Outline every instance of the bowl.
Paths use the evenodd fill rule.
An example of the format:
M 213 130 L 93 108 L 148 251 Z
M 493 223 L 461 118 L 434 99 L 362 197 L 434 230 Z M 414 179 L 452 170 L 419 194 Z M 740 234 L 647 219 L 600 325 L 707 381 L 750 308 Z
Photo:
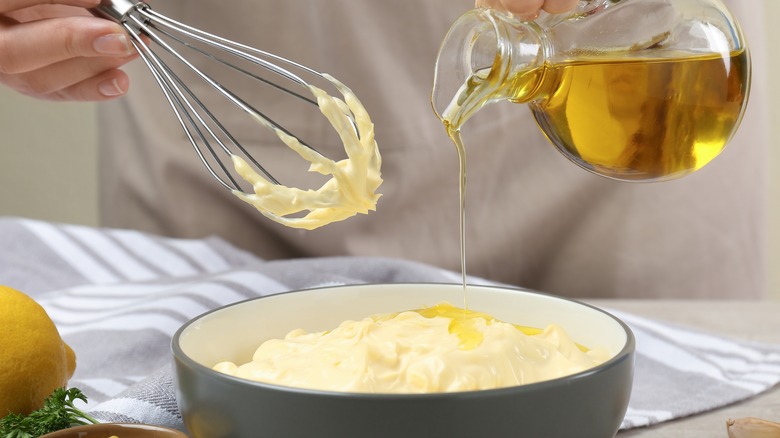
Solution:
M 187 435 L 179 431 L 163 427 L 143 424 L 134 424 L 104 423 L 102 424 L 93 424 L 73 427 L 44 435 L 40 438 L 108 438 L 115 435 L 119 438 L 187 438 Z
M 498 389 L 462 392 L 419 394 L 375 394 L 332 392 L 288 387 L 245 380 L 213 371 L 211 367 L 221 361 L 248 362 L 259 345 L 267 339 L 284 337 L 291 330 L 323 331 L 334 328 L 343 321 L 361 319 L 373 314 L 395 312 L 430 306 L 446 301 L 456 305 L 464 302 L 463 286 L 456 284 L 376 284 L 319 288 L 267 296 L 226 306 L 198 316 L 181 327 L 173 337 L 174 373 L 178 403 L 187 428 L 194 438 L 249 437 L 424 437 L 428 438 L 466 436 L 553 438 L 603 438 L 615 436 L 626 411 L 632 385 L 635 342 L 630 329 L 617 318 L 600 309 L 571 300 L 515 288 L 468 286 L 469 309 L 489 313 L 501 320 L 527 326 L 544 327 L 552 322 L 562 326 L 575 341 L 585 346 L 606 348 L 613 356 L 603 364 L 573 375 L 537 383 Z

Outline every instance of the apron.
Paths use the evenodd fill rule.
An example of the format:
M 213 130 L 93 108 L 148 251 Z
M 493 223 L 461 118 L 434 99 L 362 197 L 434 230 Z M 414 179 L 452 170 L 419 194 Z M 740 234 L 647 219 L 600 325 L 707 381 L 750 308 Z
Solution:
M 216 235 L 265 259 L 334 256 L 400 257 L 460 271 L 457 155 L 429 104 L 437 48 L 454 19 L 474 4 L 468 0 L 320 0 L 150 1 L 152 8 L 193 26 L 282 56 L 331 74 L 352 88 L 372 117 L 383 162 L 378 210 L 312 231 L 290 229 L 270 221 L 217 184 L 203 168 L 145 66 L 137 60 L 127 68 L 133 82 L 128 96 L 100 106 L 100 211 L 103 226 L 135 229 L 184 239 Z M 740 130 L 725 151 L 705 168 L 682 179 L 660 183 L 621 183 L 595 176 L 571 164 L 548 143 L 525 107 L 502 102 L 485 108 L 463 127 L 467 153 L 466 235 L 467 273 L 487 279 L 571 297 L 743 298 L 763 296 L 765 288 L 767 114 L 761 64 L 763 45 L 760 6 L 732 1 L 730 6 L 742 21 L 754 55 L 754 79 L 750 102 Z M 257 125 L 246 123 L 233 132 L 286 185 L 306 184 L 308 176 L 304 160 L 290 156 L 279 140 L 260 138 Z M 315 140 L 330 126 L 320 116 L 301 117 L 288 98 L 268 98 L 260 109 L 272 109 L 300 138 L 310 138 L 325 155 L 339 154 L 340 143 Z M 248 95 L 256 90 L 240 84 L 235 94 Z M 220 102 L 211 102 L 211 109 L 220 112 Z

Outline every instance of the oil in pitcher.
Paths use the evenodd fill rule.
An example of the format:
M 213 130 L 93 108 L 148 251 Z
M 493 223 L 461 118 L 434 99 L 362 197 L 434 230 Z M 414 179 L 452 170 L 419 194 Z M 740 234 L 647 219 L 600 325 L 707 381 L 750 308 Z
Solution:
M 545 15 L 534 22 L 522 22 L 506 14 L 490 10 L 473 10 L 461 17 L 451 28 L 438 55 L 432 104 L 460 149 L 459 128 L 484 105 L 503 100 L 528 105 L 543 133 L 558 150 L 576 164 L 599 175 L 626 181 L 657 181 L 681 177 L 703 167 L 721 152 L 739 126 L 747 102 L 750 80 L 750 57 L 738 24 L 719 0 L 583 0 L 572 14 L 564 16 Z

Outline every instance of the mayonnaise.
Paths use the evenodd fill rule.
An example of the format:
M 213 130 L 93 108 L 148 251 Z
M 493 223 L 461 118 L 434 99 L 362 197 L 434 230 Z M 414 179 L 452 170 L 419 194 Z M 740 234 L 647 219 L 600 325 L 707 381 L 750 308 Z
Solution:
M 373 124 L 366 110 L 351 90 L 330 75 L 323 75 L 344 95 L 344 100 L 331 96 L 317 87 L 309 86 L 316 99 L 321 112 L 329 121 L 341 138 L 347 155 L 346 159 L 336 162 L 323 156 L 302 144 L 299 140 L 277 128 L 273 128 L 276 134 L 285 144 L 311 163 L 309 171 L 332 176 L 323 186 L 316 190 L 304 190 L 273 183 L 257 173 L 244 159 L 236 155 L 232 156 L 234 166 L 238 174 L 253 186 L 254 194 L 249 194 L 239 191 L 232 191 L 236 196 L 255 207 L 265 216 L 286 226 L 311 230 L 330 223 L 374 210 L 380 195 L 375 192 L 382 182 L 380 170 L 381 159 L 375 139 Z M 310 211 L 303 217 L 285 217 L 303 211 Z M 263 119 L 258 122 L 267 124 Z
M 239 366 L 228 361 L 214 365 L 214 370 L 246 379 L 288 386 L 331 391 L 373 393 L 424 393 L 466 391 L 499 388 L 542 381 L 577 373 L 606 361 L 610 356 L 603 350 L 584 350 L 574 343 L 560 327 L 552 324 L 543 330 L 519 327 L 493 318 L 485 314 L 459 309 L 446 303 L 429 308 L 387 315 L 379 315 L 356 321 L 345 321 L 334 330 L 314 333 L 294 330 L 284 338 L 266 341 L 257 349 L 251 362 Z

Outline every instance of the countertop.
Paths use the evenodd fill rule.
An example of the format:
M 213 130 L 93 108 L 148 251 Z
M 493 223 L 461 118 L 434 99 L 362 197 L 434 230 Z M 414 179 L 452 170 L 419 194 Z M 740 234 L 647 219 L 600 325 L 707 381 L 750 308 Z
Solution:
M 612 308 L 651 318 L 739 339 L 758 342 L 780 344 L 780 301 L 700 301 L 678 300 L 584 300 L 589 303 L 607 309 Z M 755 397 L 739 403 L 709 412 L 648 427 L 629 430 L 618 433 L 617 438 L 714 438 L 727 436 L 725 422 L 730 418 L 757 417 L 780 423 L 780 385 Z

